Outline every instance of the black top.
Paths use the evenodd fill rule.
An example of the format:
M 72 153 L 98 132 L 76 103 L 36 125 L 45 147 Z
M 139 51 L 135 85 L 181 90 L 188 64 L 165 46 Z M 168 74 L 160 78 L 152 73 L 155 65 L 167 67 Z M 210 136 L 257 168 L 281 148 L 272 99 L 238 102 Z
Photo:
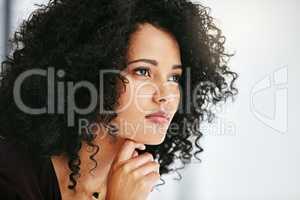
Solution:
M 58 182 L 53 165 L 49 157 L 45 158 L 33 159 L 33 157 L 23 148 L 15 143 L 6 139 L 3 139 L 0 135 L 0 199 L 3 200 L 61 200 L 61 196 Z

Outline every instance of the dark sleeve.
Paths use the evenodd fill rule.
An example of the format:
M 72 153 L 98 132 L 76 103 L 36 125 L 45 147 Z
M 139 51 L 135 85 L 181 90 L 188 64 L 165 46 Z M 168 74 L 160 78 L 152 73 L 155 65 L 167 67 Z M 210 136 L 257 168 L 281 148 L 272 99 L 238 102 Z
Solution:
M 0 139 L 0 199 L 15 200 L 42 200 L 44 199 L 40 190 L 38 179 L 35 172 L 35 168 L 33 167 L 32 162 L 24 150 L 19 146 L 15 143 L 6 140 Z
M 16 200 L 20 200 L 21 198 L 15 189 L 12 184 L 8 183 L 2 175 L 3 175 L 1 172 L 0 181 L 0 199 Z

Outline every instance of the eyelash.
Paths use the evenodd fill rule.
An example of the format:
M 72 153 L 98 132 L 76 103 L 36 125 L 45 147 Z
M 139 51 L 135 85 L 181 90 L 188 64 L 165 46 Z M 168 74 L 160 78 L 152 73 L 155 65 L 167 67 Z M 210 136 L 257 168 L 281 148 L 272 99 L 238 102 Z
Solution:
M 145 67 L 140 67 L 135 69 L 134 68 L 134 72 L 145 70 L 148 72 L 149 76 L 150 77 L 151 77 L 150 74 L 150 69 Z
M 151 72 L 150 68 L 144 67 L 140 67 L 135 69 L 134 68 L 134 72 L 145 70 L 146 70 L 147 74 L 148 72 L 148 77 L 151 77 L 150 72 Z M 174 82 L 178 82 L 179 84 L 181 77 L 181 75 L 179 74 L 173 74 L 173 76 L 177 78 L 177 81 Z

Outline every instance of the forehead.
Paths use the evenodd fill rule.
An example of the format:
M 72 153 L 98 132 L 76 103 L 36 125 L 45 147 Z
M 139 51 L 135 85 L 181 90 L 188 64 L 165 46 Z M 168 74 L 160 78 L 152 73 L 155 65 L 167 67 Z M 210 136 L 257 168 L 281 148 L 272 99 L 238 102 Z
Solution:
M 146 23 L 140 25 L 138 30 L 132 34 L 130 38 L 128 50 L 127 55 L 128 60 L 143 58 L 154 59 L 164 61 L 168 61 L 173 62 L 180 63 L 180 53 L 179 46 L 177 42 L 173 36 L 169 33 L 157 28 L 150 24 Z

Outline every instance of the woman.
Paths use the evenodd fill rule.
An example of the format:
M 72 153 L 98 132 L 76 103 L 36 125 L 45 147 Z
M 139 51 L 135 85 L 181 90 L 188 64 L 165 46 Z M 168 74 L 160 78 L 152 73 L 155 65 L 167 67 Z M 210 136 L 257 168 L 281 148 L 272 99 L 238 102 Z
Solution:
M 197 125 L 200 120 L 211 120 L 213 116 L 210 106 L 234 96 L 238 92 L 233 84 L 238 75 L 228 69 L 226 62 L 231 55 L 227 54 L 224 49 L 225 38 L 214 24 L 206 7 L 184 0 L 112 0 L 51 0 L 47 5 L 43 5 L 32 14 L 20 27 L 12 39 L 14 47 L 10 57 L 2 63 L 2 77 L 0 89 L 0 146 L 1 150 L 0 165 L 0 192 L 4 199 L 64 199 L 84 199 L 129 200 L 146 199 L 162 175 L 178 169 L 172 167 L 176 159 L 186 165 L 203 150 L 199 145 L 199 140 L 202 135 Z

